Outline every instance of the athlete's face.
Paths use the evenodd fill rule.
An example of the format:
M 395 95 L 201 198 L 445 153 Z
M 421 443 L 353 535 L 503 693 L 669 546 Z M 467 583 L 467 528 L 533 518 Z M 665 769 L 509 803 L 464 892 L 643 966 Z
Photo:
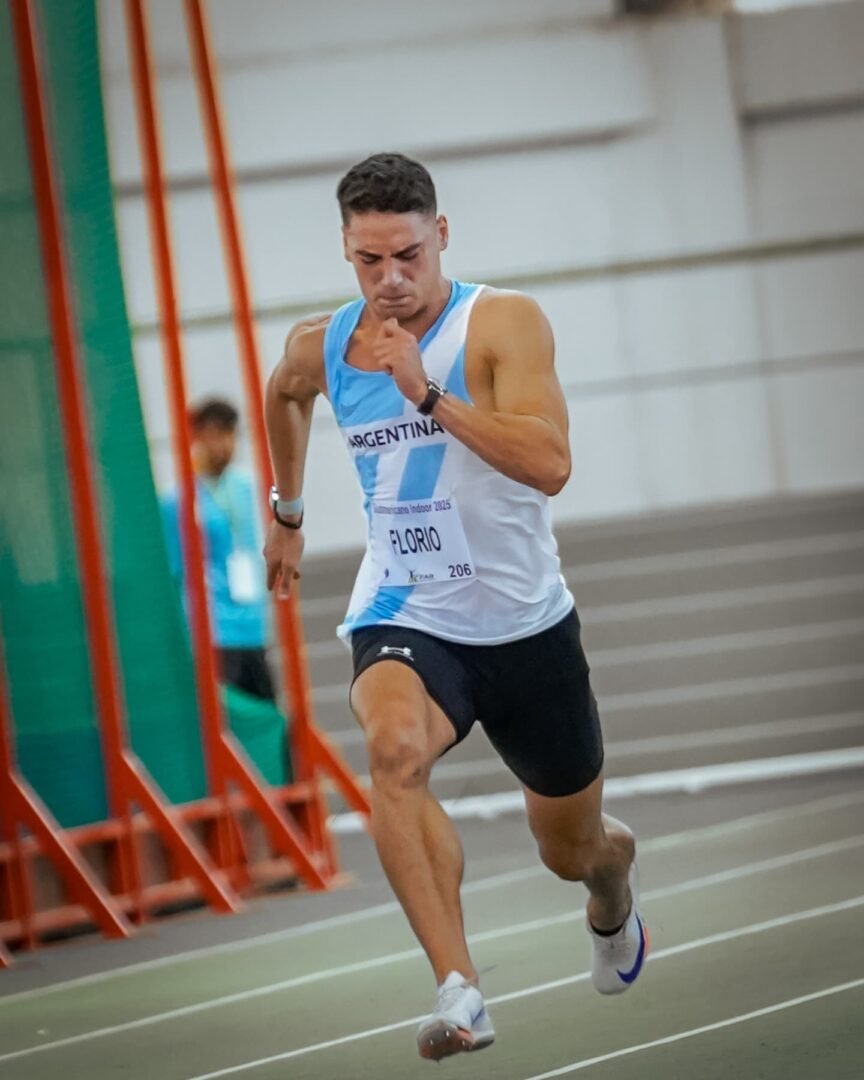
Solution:
M 401 322 L 409 321 L 421 313 L 426 306 L 437 299 L 441 283 L 440 253 L 447 248 L 448 230 L 446 217 L 419 213 L 389 213 L 370 212 L 353 214 L 343 228 L 344 256 L 353 265 L 363 297 L 376 317 L 382 320 L 394 317 Z

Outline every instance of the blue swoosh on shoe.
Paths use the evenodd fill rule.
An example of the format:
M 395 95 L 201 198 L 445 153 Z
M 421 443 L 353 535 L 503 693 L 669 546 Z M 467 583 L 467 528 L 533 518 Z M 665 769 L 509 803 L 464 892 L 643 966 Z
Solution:
M 640 929 L 640 944 L 636 959 L 631 969 L 626 972 L 616 969 L 619 976 L 625 984 L 630 984 L 635 981 L 639 974 L 645 958 L 646 941 L 644 927 L 641 919 L 637 917 L 637 921 Z

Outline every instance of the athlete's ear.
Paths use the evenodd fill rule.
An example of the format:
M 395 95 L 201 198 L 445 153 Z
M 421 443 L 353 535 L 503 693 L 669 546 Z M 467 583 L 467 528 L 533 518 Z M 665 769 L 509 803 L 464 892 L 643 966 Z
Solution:
M 343 225 L 341 229 L 343 245 L 343 254 L 346 261 L 351 261 L 348 247 L 347 226 Z
M 436 224 L 438 236 L 438 243 L 439 251 L 444 251 L 447 249 L 449 240 L 449 226 L 445 215 L 439 215 L 436 220 Z

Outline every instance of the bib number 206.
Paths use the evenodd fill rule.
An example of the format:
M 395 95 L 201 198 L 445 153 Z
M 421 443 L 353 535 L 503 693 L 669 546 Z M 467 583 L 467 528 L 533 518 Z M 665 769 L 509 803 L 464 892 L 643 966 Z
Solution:
M 472 576 L 472 569 L 469 563 L 458 563 L 456 564 L 448 564 L 449 575 L 451 579 L 460 578 L 464 578 Z

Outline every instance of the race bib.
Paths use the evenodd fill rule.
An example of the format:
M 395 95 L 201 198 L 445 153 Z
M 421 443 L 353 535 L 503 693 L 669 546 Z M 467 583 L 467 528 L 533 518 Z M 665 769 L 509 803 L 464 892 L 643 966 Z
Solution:
M 227 557 L 227 575 L 229 592 L 232 600 L 239 604 L 251 604 L 259 601 L 263 596 L 261 563 L 249 550 L 235 550 Z
M 423 585 L 460 580 L 473 580 L 475 571 L 456 503 L 449 498 L 392 502 L 372 502 L 372 550 L 379 577 L 379 584 L 387 586 Z

